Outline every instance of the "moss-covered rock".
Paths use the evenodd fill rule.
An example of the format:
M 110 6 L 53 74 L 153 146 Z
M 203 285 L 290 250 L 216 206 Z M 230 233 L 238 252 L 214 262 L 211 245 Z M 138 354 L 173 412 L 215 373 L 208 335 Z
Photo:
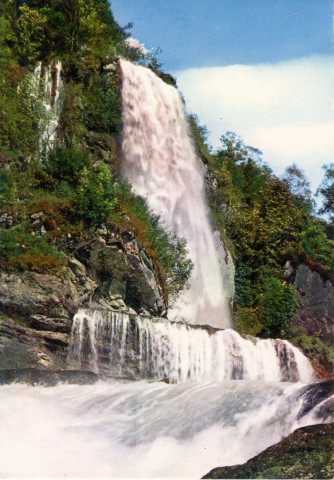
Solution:
M 299 478 L 318 479 L 329 479 L 333 478 L 334 470 L 334 423 L 326 425 L 314 425 L 298 429 L 289 436 L 277 444 L 269 448 L 243 465 L 227 467 L 221 467 L 214 469 L 202 478 L 223 479 L 249 479 L 254 478 L 295 479 Z

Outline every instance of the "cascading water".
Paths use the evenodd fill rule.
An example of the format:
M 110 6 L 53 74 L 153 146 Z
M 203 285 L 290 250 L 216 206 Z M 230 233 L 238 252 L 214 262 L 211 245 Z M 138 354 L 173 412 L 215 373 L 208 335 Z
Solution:
M 147 198 L 150 208 L 161 217 L 168 229 L 187 240 L 187 247 L 194 266 L 190 282 L 190 287 L 169 313 L 169 318 L 174 319 L 182 318 L 192 324 L 207 324 L 219 328 L 231 327 L 227 294 L 223 284 L 221 268 L 219 260 L 219 249 L 209 219 L 205 196 L 204 173 L 201 163 L 196 154 L 185 115 L 181 98 L 176 89 L 166 84 L 148 69 L 122 60 L 121 65 L 123 73 L 122 99 L 123 103 L 123 173 L 137 193 Z
M 46 148 L 48 150 L 55 141 L 57 137 L 57 131 L 62 105 L 62 98 L 63 84 L 61 76 L 62 66 L 59 60 L 55 64 L 51 63 L 44 68 L 44 96 L 43 105 L 46 115 L 45 124 L 43 125 L 44 129 L 40 141 L 42 148 Z M 40 61 L 34 71 L 34 78 L 33 85 L 37 92 L 40 87 L 41 81 L 43 77 L 42 66 Z
M 242 338 L 238 333 L 231 329 L 211 331 L 179 323 L 172 323 L 167 320 L 133 316 L 131 320 L 128 314 L 113 312 L 88 311 L 82 310 L 74 317 L 69 357 L 69 363 L 72 368 L 91 370 L 97 372 L 126 373 L 131 365 L 139 378 L 167 379 L 172 383 L 186 382 L 221 381 L 233 379 L 238 380 L 295 381 L 310 382 L 313 377 L 313 371 L 306 357 L 296 348 L 286 341 L 280 340 L 250 338 Z
M 81 310 L 74 316 L 69 354 L 69 368 L 92 370 L 101 374 L 104 380 L 92 385 L 59 385 L 49 388 L 15 385 L 0 386 L 0 448 L 1 454 L 0 477 L 28 477 L 199 478 L 215 467 L 243 463 L 300 426 L 333 421 L 333 398 L 321 397 L 316 385 L 302 385 L 312 381 L 313 373 L 308 361 L 301 352 L 286 341 L 243 337 L 230 329 L 224 330 L 116 312 Z M 228 310 L 218 265 L 217 253 L 204 201 L 203 175 L 190 140 L 179 96 L 173 88 L 163 84 L 145 69 L 122 62 L 124 77 L 124 135 L 123 148 L 127 158 L 124 172 L 139 193 L 149 195 L 150 204 L 179 235 L 186 237 L 195 267 L 190 290 L 184 300 L 187 304 L 181 313 L 188 319 L 194 314 L 194 323 L 228 326 Z M 59 97 L 49 88 L 45 90 L 51 107 L 59 102 Z

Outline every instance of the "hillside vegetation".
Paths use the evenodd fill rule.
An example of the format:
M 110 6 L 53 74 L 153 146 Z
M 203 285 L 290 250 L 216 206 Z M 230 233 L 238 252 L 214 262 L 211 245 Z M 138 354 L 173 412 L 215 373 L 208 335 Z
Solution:
M 224 241 L 229 247 L 234 257 L 236 267 L 235 288 L 235 326 L 240 333 L 266 337 L 287 338 L 302 348 L 310 356 L 314 363 L 326 363 L 329 370 L 333 369 L 334 356 L 329 346 L 323 343 L 321 333 L 311 336 L 307 336 L 303 327 L 294 325 L 294 317 L 300 305 L 296 289 L 293 282 L 296 269 L 303 263 L 320 273 L 324 281 L 329 280 L 333 283 L 334 259 L 334 174 L 333 165 L 324 166 L 325 178 L 318 191 L 324 198 L 323 208 L 318 213 L 307 181 L 302 171 L 293 165 L 286 169 L 284 178 L 279 179 L 263 161 L 259 150 L 245 145 L 241 138 L 229 131 L 221 137 L 221 148 L 213 152 L 207 142 L 207 129 L 199 124 L 197 116 L 191 115 L 190 122 L 199 154 L 207 166 L 209 203 L 214 223 Z M 319 213 L 327 213 L 327 220 L 321 217 Z
M 52 272 L 59 277 L 79 242 L 88 242 L 98 229 L 104 228 L 110 231 L 131 231 L 151 259 L 164 290 L 165 300 L 174 298 L 187 284 L 192 266 L 188 259 L 185 242 L 163 228 L 158 217 L 150 212 L 144 199 L 134 194 L 128 184 L 120 179 L 121 89 L 121 74 L 118 62 L 119 56 L 144 64 L 168 83 L 175 85 L 174 78 L 163 72 L 156 57 L 129 39 L 129 25 L 123 28 L 115 21 L 107 0 L 2 0 L 0 8 L 0 267 L 7 271 Z M 293 164 L 287 171 L 284 179 L 278 179 L 261 159 L 261 152 L 245 145 L 237 135 L 229 132 L 222 136 L 220 149 L 214 153 L 208 144 L 206 128 L 192 115 L 189 120 L 200 157 L 207 166 L 209 203 L 214 224 L 232 253 L 236 266 L 235 322 L 237 330 L 243 334 L 288 338 L 301 347 L 317 362 L 334 362 L 334 357 L 319 335 L 307 336 L 302 328 L 294 326 L 293 320 L 299 303 L 291 272 L 304 262 L 319 271 L 323 278 L 333 281 L 334 251 L 334 165 L 325 166 L 325 179 L 319 190 L 324 199 L 322 213 L 326 213 L 328 221 L 318 216 L 304 174 Z M 49 120 L 43 104 L 45 94 L 43 80 L 36 85 L 34 71 L 39 62 L 44 66 L 53 65 L 52 76 L 56 75 L 55 62 L 62 61 L 63 94 L 61 114 L 57 131 L 57 143 L 41 137 Z M 43 229 L 38 220 L 43 217 Z
M 131 192 L 131 186 L 119 179 L 121 118 L 121 74 L 118 62 L 119 55 L 133 61 L 141 61 L 158 72 L 159 64 L 151 54 L 145 54 L 141 46 L 128 41 L 127 27 L 121 28 L 114 19 L 107 0 L 28 0 L 24 1 L 4 0 L 0 7 L 0 159 L 1 163 L 0 188 L 0 213 L 3 227 L 0 231 L 0 267 L 6 270 L 49 272 L 59 275 L 78 242 L 87 241 L 99 226 L 115 232 L 128 230 L 132 231 L 151 259 L 164 290 L 165 299 L 174 298 L 187 283 L 192 266 L 187 257 L 185 242 L 163 228 L 158 217 L 149 210 L 145 200 Z M 56 74 L 55 67 L 56 61 L 61 61 L 63 86 L 61 115 L 57 129 L 58 141 L 53 142 L 43 134 L 48 122 L 48 112 L 43 105 L 45 85 L 42 79 L 36 86 L 35 69 L 40 61 L 43 67 L 51 65 L 53 80 Z M 42 233 L 36 226 L 40 217 L 44 218 Z

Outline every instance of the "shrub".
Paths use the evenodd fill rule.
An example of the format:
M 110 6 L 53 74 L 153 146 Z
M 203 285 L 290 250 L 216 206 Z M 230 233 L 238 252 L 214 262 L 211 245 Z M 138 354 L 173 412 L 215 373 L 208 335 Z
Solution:
M 0 247 L 1 267 L 7 270 L 32 270 L 38 272 L 46 272 L 51 271 L 54 273 L 60 273 L 61 269 L 66 263 L 66 258 L 64 254 L 59 252 L 52 246 L 48 244 L 45 238 L 33 235 L 25 232 L 21 225 L 19 228 L 0 231 Z
M 254 300 L 254 294 L 252 286 L 252 278 L 251 280 L 252 270 L 248 265 L 244 264 L 237 265 L 235 276 L 235 295 L 234 300 L 236 304 L 241 307 L 248 307 L 252 305 Z
M 259 318 L 264 327 L 264 333 L 270 337 L 288 336 L 293 318 L 297 310 L 299 305 L 296 292 L 293 286 L 285 283 L 274 277 L 270 277 L 264 280 L 263 290 L 258 299 L 259 307 Z
M 318 221 L 313 221 L 311 225 L 304 231 L 302 232 L 301 239 L 301 245 L 304 251 L 309 258 L 314 261 L 318 263 L 324 267 L 330 270 L 334 267 L 334 242 L 328 238 L 325 231 L 325 227 Z
M 238 332 L 242 334 L 255 336 L 259 334 L 262 330 L 263 326 L 258 317 L 258 313 L 256 309 L 249 307 L 239 307 L 236 313 L 235 318 L 235 327 Z
M 291 333 L 289 340 L 294 344 L 302 349 L 311 361 L 314 366 L 321 365 L 325 365 L 330 370 L 329 366 L 334 372 L 334 354 L 333 350 L 324 343 L 318 336 L 314 335 L 308 335 L 302 327 L 298 326 L 292 328 Z

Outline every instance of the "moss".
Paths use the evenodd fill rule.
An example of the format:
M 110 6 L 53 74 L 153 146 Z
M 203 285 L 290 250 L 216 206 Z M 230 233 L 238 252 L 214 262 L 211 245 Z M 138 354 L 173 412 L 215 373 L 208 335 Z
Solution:
M 300 428 L 277 444 L 269 448 L 243 465 L 216 468 L 202 478 L 220 479 L 218 478 L 232 479 L 236 478 L 240 479 L 249 478 L 286 479 L 306 478 L 309 479 L 329 479 L 333 478 L 334 470 L 334 453 L 333 449 L 334 445 L 333 437 L 334 433 L 334 423 L 327 425 L 315 425 L 308 427 Z
M 293 327 L 289 339 L 293 344 L 302 349 L 304 353 L 310 360 L 315 371 L 322 375 L 324 369 L 330 376 L 334 374 L 334 351 L 329 347 L 316 335 L 310 335 L 306 333 L 302 326 Z

